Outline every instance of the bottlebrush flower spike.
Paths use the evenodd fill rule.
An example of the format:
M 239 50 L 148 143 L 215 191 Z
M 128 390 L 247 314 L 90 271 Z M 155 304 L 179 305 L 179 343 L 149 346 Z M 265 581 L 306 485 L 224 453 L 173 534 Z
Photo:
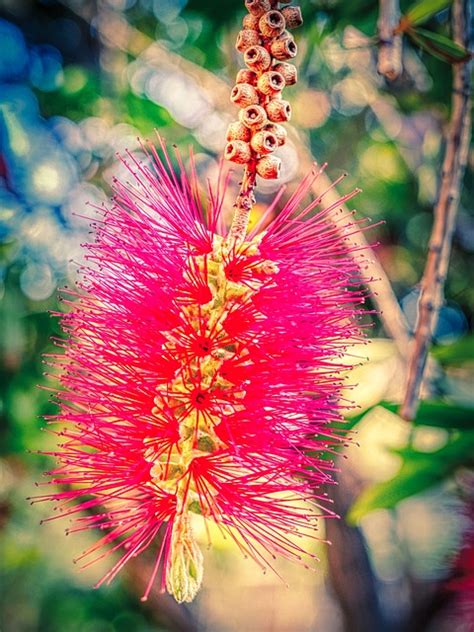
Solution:
M 98 222 L 96 242 L 88 246 L 88 266 L 83 269 L 77 290 L 66 290 L 67 313 L 62 315 L 62 326 L 67 335 L 64 351 L 50 360 L 60 368 L 59 414 L 50 421 L 66 426 L 57 432 L 62 442 L 54 455 L 59 463 L 50 478 L 61 489 L 41 498 L 55 501 L 61 515 L 79 514 L 71 531 L 96 528 L 106 533 L 84 555 L 87 564 L 111 552 L 122 554 L 99 584 L 113 579 L 126 563 L 161 538 L 156 564 L 144 597 L 148 596 L 157 573 L 178 602 L 193 600 L 202 579 L 202 555 L 192 533 L 192 515 L 216 523 L 233 538 L 242 552 L 267 567 L 276 554 L 298 562 L 306 557 L 299 535 L 314 536 L 317 516 L 331 514 L 322 505 L 321 485 L 331 482 L 331 463 L 318 457 L 341 439 L 327 428 L 329 423 L 340 419 L 338 396 L 344 379 L 341 358 L 347 346 L 361 339 L 356 319 L 364 299 L 362 291 L 346 289 L 360 277 L 346 241 L 327 217 L 336 205 L 317 211 L 323 197 L 302 205 L 320 171 L 311 172 L 273 220 L 274 204 L 241 243 L 227 236 L 222 214 L 225 185 L 221 178 L 217 192 L 209 191 L 206 210 L 202 205 L 195 171 L 188 177 L 180 160 L 180 173 L 175 173 L 165 149 L 163 159 L 151 145 L 151 166 L 128 159 L 131 184 L 115 183 L 115 201 Z M 348 217 L 347 233 L 358 230 Z

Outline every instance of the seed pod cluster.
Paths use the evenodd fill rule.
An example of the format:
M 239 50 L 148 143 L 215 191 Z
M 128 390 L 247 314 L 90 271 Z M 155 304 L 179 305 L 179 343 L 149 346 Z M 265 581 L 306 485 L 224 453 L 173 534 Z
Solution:
M 291 118 L 291 105 L 281 97 L 283 89 L 296 83 L 297 79 L 297 71 L 295 66 L 288 62 L 297 55 L 297 46 L 289 30 L 296 28 L 302 24 L 301 8 L 294 6 L 284 6 L 289 4 L 289 0 L 244 0 L 248 13 L 243 20 L 243 27 L 237 38 L 236 48 L 243 54 L 246 67 L 238 72 L 235 85 L 231 93 L 231 101 L 240 108 L 239 120 L 230 125 L 227 132 L 226 158 L 239 164 L 253 163 L 254 170 L 264 179 L 274 179 L 279 176 L 281 161 L 271 153 L 286 142 L 286 129 L 281 125 Z

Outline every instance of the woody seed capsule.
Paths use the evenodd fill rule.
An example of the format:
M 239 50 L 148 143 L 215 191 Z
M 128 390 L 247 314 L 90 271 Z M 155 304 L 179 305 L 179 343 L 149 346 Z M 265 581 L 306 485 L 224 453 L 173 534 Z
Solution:
M 240 107 L 244 107 L 250 105 L 259 103 L 259 97 L 255 87 L 249 84 L 241 83 L 235 86 L 232 90 L 231 95 L 231 101 Z
M 243 124 L 251 129 L 260 129 L 267 121 L 267 116 L 264 108 L 258 105 L 250 105 L 240 110 L 239 115 L 240 120 Z
M 246 29 L 239 32 L 236 43 L 236 49 L 241 52 L 245 52 L 249 47 L 260 44 L 260 37 L 259 33 L 255 30 L 250 30 Z
M 273 70 L 281 74 L 284 78 L 286 86 L 293 85 L 297 82 L 297 68 L 292 64 L 284 62 L 280 62 L 274 66 Z
M 246 29 L 258 31 L 259 20 L 259 16 L 250 14 L 247 14 L 243 19 L 243 28 Z
M 242 69 L 237 72 L 236 82 L 237 84 L 244 83 L 249 84 L 253 86 L 257 85 L 258 76 L 256 72 L 252 70 L 248 69 Z
M 245 5 L 248 11 L 253 15 L 259 16 L 271 9 L 271 4 L 269 0 L 245 0 Z
M 275 123 L 267 123 L 262 129 L 266 132 L 272 133 L 277 139 L 279 147 L 285 144 L 287 139 L 287 133 L 286 129 L 282 126 Z
M 283 15 L 278 11 L 273 10 L 262 15 L 259 21 L 259 29 L 262 35 L 268 38 L 275 37 L 281 34 L 285 29 L 286 24 Z
M 284 61 L 288 59 L 294 58 L 297 54 L 297 46 L 292 36 L 288 32 L 284 32 L 279 38 L 274 40 L 271 45 L 271 53 L 276 59 Z
M 247 49 L 244 54 L 244 61 L 247 66 L 255 71 L 260 72 L 267 70 L 271 64 L 271 55 L 266 49 L 261 46 L 253 46 Z
M 301 8 L 297 6 L 290 7 L 286 7 L 282 9 L 282 14 L 286 22 L 286 27 L 290 29 L 294 29 L 302 25 L 303 23 Z
M 256 168 L 257 174 L 261 177 L 265 179 L 276 179 L 279 177 L 281 168 L 281 161 L 278 157 L 272 156 L 267 155 L 260 158 L 256 164 Z
M 291 106 L 289 102 L 284 100 L 273 99 L 266 105 L 266 109 L 267 115 L 270 121 L 279 123 L 288 121 L 291 117 Z
M 245 142 L 249 142 L 251 138 L 251 130 L 242 123 L 237 121 L 230 124 L 227 130 L 226 136 L 226 140 L 229 141 L 240 140 Z
M 258 90 L 263 94 L 269 96 L 281 92 L 285 85 L 285 81 L 283 75 L 277 72 L 271 70 L 261 75 L 258 80 L 257 85 Z
M 239 140 L 235 140 L 227 143 L 224 154 L 226 159 L 239 164 L 245 164 L 251 160 L 252 154 L 251 149 L 249 144 L 243 141 Z
M 251 147 L 255 153 L 260 154 L 267 154 L 271 153 L 277 149 L 278 145 L 278 141 L 275 135 L 267 131 L 262 131 L 255 133 L 251 140 Z

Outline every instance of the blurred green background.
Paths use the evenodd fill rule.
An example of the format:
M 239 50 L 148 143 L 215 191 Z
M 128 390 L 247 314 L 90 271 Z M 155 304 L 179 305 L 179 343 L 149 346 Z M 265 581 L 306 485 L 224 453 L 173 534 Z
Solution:
M 241 58 L 233 48 L 243 11 L 241 0 L 0 0 L 0 370 L 1 374 L 0 525 L 1 568 L 0 625 L 2 632 L 110 632 L 183 630 L 289 632 L 471 630 L 466 623 L 466 595 L 453 596 L 448 583 L 464 571 L 459 561 L 469 549 L 473 493 L 474 438 L 472 385 L 474 340 L 472 336 L 474 225 L 472 209 L 472 150 L 459 212 L 450 271 L 432 355 L 438 366 L 435 388 L 412 426 L 399 420 L 394 404 L 402 397 L 406 366 L 375 317 L 371 331 L 372 345 L 353 351 L 355 367 L 350 394 L 363 411 L 348 422 L 357 430 L 356 443 L 345 451 L 334 502 L 345 519 L 326 525 L 333 547 L 320 546 L 321 567 L 317 574 L 282 563 L 279 567 L 291 587 L 261 573 L 224 541 L 206 555 L 204 590 L 190 608 L 177 607 L 166 595 L 154 594 L 148 605 L 139 602 L 149 569 L 147 556 L 133 563 L 110 588 L 90 589 L 104 569 L 99 567 L 80 572 L 71 561 L 94 536 L 64 537 L 67 520 L 39 523 L 50 515 L 48 506 L 28 503 L 25 498 L 39 493 L 34 484 L 51 464 L 33 451 L 49 449 L 54 440 L 42 430 L 42 416 L 54 411 L 40 385 L 47 385 L 42 358 L 60 329 L 48 311 L 58 309 L 57 288 L 73 282 L 82 258 L 80 244 L 90 239 L 87 202 L 99 204 L 107 200 L 111 178 L 123 172 L 115 152 L 141 152 L 137 137 L 152 137 L 154 128 L 185 151 L 192 143 L 202 179 L 215 175 L 228 123 L 236 116 L 227 96 Z M 375 36 L 378 4 L 368 0 L 303 0 L 305 26 L 298 32 L 300 82 L 288 91 L 299 141 L 284 148 L 283 182 L 295 183 L 303 172 L 303 149 L 328 166 L 332 178 L 347 170 L 341 193 L 361 185 L 356 207 L 378 224 L 370 234 L 410 327 L 416 322 L 417 284 L 423 271 L 440 173 L 443 146 L 442 137 L 449 119 L 451 66 L 405 42 L 403 76 L 390 85 L 376 73 Z M 449 8 L 432 14 L 424 27 L 448 36 Z M 259 186 L 259 202 L 264 206 L 282 182 Z

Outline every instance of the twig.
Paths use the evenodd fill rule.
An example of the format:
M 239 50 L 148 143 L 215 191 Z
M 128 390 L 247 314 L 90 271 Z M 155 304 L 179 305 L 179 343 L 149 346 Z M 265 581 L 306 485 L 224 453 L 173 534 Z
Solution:
M 378 62 L 377 69 L 380 74 L 393 81 L 402 73 L 402 35 L 396 31 L 400 21 L 400 13 L 399 0 L 379 0 L 379 14 L 378 27 L 379 41 Z
M 241 243 L 244 239 L 246 234 L 250 215 L 252 208 L 255 203 L 254 189 L 256 182 L 256 174 L 255 163 L 251 162 L 246 165 L 240 191 L 235 204 L 235 210 L 229 235 L 231 241 L 237 245 Z
M 471 129 L 470 101 L 471 89 L 470 64 L 466 62 L 453 65 L 452 111 L 442 170 L 442 177 L 438 200 L 434 210 L 434 222 L 429 247 L 429 252 L 421 284 L 418 319 L 415 330 L 413 351 L 409 363 L 407 386 L 405 398 L 399 414 L 406 420 L 413 420 L 416 414 L 428 353 L 444 296 L 444 287 L 449 264 L 452 240 L 455 227 L 462 181 L 467 160 Z M 469 49 L 470 9 L 470 0 L 454 0 L 452 17 L 453 39 L 457 43 Z

